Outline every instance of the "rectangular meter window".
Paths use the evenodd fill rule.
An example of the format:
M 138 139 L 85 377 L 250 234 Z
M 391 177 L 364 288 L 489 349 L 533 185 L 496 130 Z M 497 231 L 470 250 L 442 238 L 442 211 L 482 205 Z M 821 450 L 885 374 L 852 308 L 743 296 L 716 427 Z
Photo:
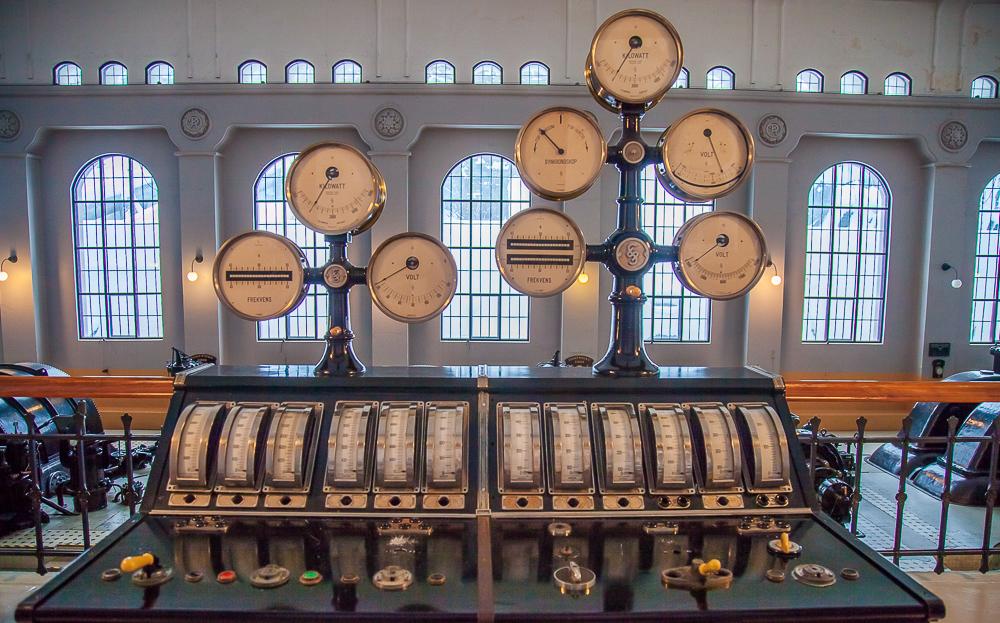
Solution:
M 546 423 L 551 438 L 550 455 L 551 459 L 550 488 L 551 493 L 578 492 L 593 493 L 592 449 L 590 429 L 586 403 L 547 403 L 545 407 Z
M 367 442 L 369 422 L 379 406 L 377 402 L 337 401 L 330 428 L 324 492 L 341 491 L 367 492 L 370 482 L 367 458 Z
M 217 464 L 217 489 L 255 489 L 258 485 L 258 469 L 265 444 L 264 437 L 266 430 L 264 425 L 273 405 L 266 403 L 238 403 L 228 412 L 220 437 Z
M 540 408 L 538 403 L 497 403 L 498 415 L 499 463 L 500 491 L 529 491 L 541 493 L 543 489 L 541 450 Z
M 424 490 L 428 492 L 467 492 L 468 488 L 466 447 L 468 438 L 469 406 L 468 402 L 428 402 L 426 406 L 425 447 L 425 459 Z
M 742 457 L 740 441 L 735 426 L 732 415 L 725 405 L 718 403 L 691 403 L 690 408 L 693 422 L 699 434 L 703 449 L 704 489 L 708 491 L 742 491 Z
M 600 423 L 599 429 L 603 437 L 603 448 L 602 490 L 607 491 L 643 493 L 644 489 L 644 477 L 641 435 L 637 416 L 633 405 L 628 403 L 593 403 L 592 414 Z
M 316 425 L 323 409 L 322 403 L 283 403 L 276 410 L 271 420 L 266 445 L 266 470 L 264 491 L 285 490 L 306 490 L 311 474 L 312 460 L 315 450 L 314 438 Z
M 752 452 L 749 456 L 748 476 L 751 483 L 750 489 L 755 492 L 771 490 L 782 491 L 790 491 L 789 464 L 789 451 L 784 429 L 777 413 L 771 406 L 765 403 L 737 403 L 728 405 L 730 409 L 739 415 L 740 422 L 745 426 L 744 430 L 752 447 Z
M 377 427 L 376 468 L 374 491 L 390 490 L 397 491 L 416 491 L 418 487 L 416 468 L 418 464 L 416 458 L 417 449 L 416 438 L 419 422 L 423 409 L 423 402 L 383 402 L 380 407 Z
M 181 413 L 171 439 L 170 458 L 170 477 L 168 483 L 168 490 L 200 490 L 209 488 L 209 451 L 216 445 L 211 437 L 213 432 L 218 430 L 216 423 L 221 421 L 220 415 L 228 404 L 221 402 L 203 402 L 199 401 L 187 406 Z
M 642 421 L 648 421 L 652 431 L 651 439 L 653 446 L 650 474 L 650 490 L 657 493 L 694 493 L 694 471 L 691 435 L 685 411 L 679 403 L 664 403 L 662 404 L 639 404 L 639 410 Z

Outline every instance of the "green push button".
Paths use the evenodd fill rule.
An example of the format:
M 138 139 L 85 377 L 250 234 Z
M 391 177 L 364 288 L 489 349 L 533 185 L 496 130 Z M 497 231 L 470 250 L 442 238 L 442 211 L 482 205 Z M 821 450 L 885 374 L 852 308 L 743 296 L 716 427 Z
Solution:
M 299 582 L 304 585 L 308 586 L 317 584 L 322 581 L 322 576 L 319 572 L 311 570 L 307 570 L 302 573 L 299 578 Z

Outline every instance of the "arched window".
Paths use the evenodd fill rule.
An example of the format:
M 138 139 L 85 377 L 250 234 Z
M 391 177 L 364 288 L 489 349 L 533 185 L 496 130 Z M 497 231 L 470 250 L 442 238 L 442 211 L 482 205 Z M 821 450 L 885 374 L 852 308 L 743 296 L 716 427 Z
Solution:
M 436 84 L 455 83 L 455 69 L 453 65 L 447 61 L 441 60 L 437 60 L 428 64 L 425 69 L 425 80 L 427 84 Z
M 323 236 L 305 227 L 290 210 L 285 195 L 285 176 L 298 153 L 286 153 L 275 158 L 264 167 L 255 181 L 253 190 L 254 228 L 284 236 L 296 243 L 304 252 L 310 266 L 322 266 L 328 258 Z M 325 288 L 311 287 L 305 299 L 296 309 L 286 316 L 257 323 L 258 341 L 309 340 L 323 339 L 327 325 L 327 294 Z
M 111 61 L 102 65 L 99 72 L 100 78 L 100 84 L 105 85 L 122 86 L 128 84 L 127 69 L 123 64 L 115 61 Z
M 456 260 L 459 274 L 457 292 L 452 302 L 443 312 L 441 322 L 441 339 L 459 341 L 528 341 L 529 298 L 516 292 L 502 278 L 494 260 L 495 241 L 501 227 L 511 215 L 529 207 L 530 196 L 513 162 L 502 156 L 483 153 L 465 158 L 452 167 L 443 182 L 441 190 L 441 239 L 451 250 Z
M 134 339 L 161 339 L 163 334 L 157 185 L 151 173 L 139 162 L 126 155 L 106 154 L 95 158 L 84 165 L 72 183 L 72 203 L 78 330 L 79 340 Z
M 167 62 L 158 61 L 154 62 L 147 66 L 146 71 L 146 83 L 152 85 L 169 85 L 174 84 L 174 68 Z
M 63 86 L 77 86 L 82 84 L 82 70 L 77 64 L 68 61 L 57 64 L 53 69 L 53 84 Z
M 807 69 L 797 73 L 796 84 L 796 92 L 819 93 L 823 92 L 824 78 L 822 72 L 812 69 Z
M 690 77 L 689 70 L 682 67 L 672 87 L 673 88 L 689 88 L 689 81 Z
M 980 76 L 973 80 L 971 87 L 971 98 L 982 98 L 991 99 L 997 97 L 998 85 L 998 81 L 989 75 Z
M 734 89 L 735 83 L 735 76 L 732 70 L 723 66 L 715 66 L 707 72 L 707 89 L 713 89 L 730 90 Z
M 475 65 L 473 69 L 473 84 L 497 85 L 502 84 L 502 68 L 497 63 L 490 61 L 484 61 Z
M 362 82 L 362 69 L 359 63 L 352 60 L 346 59 L 338 62 L 333 66 L 333 83 L 338 84 L 353 84 Z
M 851 71 L 843 74 L 841 78 L 841 94 L 866 94 L 868 84 L 867 77 L 862 73 L 858 71 Z
M 698 296 L 681 285 L 670 266 L 665 263 L 657 263 L 644 276 L 643 291 L 648 296 L 645 304 L 643 333 L 646 341 L 657 342 L 710 342 L 711 312 L 711 300 Z M 643 169 L 641 178 L 644 200 L 640 216 L 642 226 L 653 238 L 655 244 L 670 245 L 678 229 L 689 219 L 700 214 L 714 210 L 714 202 L 692 203 L 675 197 L 658 184 L 651 164 Z
M 890 74 L 886 78 L 884 84 L 883 94 L 890 96 L 909 96 L 911 93 L 911 78 L 905 74 L 900 72 Z
M 548 66 L 541 62 L 533 61 L 524 64 L 520 69 L 520 80 L 521 84 L 532 85 L 549 85 L 549 70 Z
M 1000 342 L 1000 173 L 985 186 L 980 198 L 979 217 L 977 223 L 977 240 L 975 255 L 970 343 L 977 344 L 987 344 Z
M 315 83 L 314 70 L 314 66 L 306 60 L 296 60 L 288 64 L 285 69 L 286 79 L 286 83 L 292 84 L 311 83 Z
M 828 168 L 814 182 L 808 195 L 805 277 L 802 342 L 823 343 L 845 342 L 860 343 L 879 343 L 883 334 L 891 197 L 888 185 L 876 170 L 860 162 L 842 162 Z
M 258 61 L 252 60 L 248 60 L 241 64 L 238 69 L 238 79 L 240 84 L 257 84 L 266 83 L 267 79 L 267 70 L 266 65 Z

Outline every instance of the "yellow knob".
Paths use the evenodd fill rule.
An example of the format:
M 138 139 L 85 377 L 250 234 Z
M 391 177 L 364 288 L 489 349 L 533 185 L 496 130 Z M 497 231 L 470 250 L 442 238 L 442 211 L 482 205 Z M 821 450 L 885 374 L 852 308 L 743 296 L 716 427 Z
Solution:
M 339 326 L 333 326 L 329 331 L 330 335 L 333 337 L 338 337 L 343 334 L 343 329 Z
M 633 285 L 629 285 L 624 289 L 624 293 L 628 296 L 632 298 L 639 298 L 642 294 L 641 289 L 637 286 Z
M 786 554 L 790 552 L 791 546 L 788 534 L 784 532 L 780 534 L 780 547 L 782 552 Z
M 140 555 L 127 557 L 122 560 L 120 564 L 121 571 L 128 573 L 134 572 L 144 567 L 155 564 L 155 558 L 152 553 L 147 552 Z
M 713 559 L 699 565 L 698 570 L 699 574 L 705 576 L 717 573 L 721 568 L 721 562 L 717 559 Z

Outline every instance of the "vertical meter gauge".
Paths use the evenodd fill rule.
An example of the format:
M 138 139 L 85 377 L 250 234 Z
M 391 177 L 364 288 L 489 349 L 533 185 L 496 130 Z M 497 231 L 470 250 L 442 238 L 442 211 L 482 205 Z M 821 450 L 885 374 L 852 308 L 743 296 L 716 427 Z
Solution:
M 543 493 L 543 478 L 542 474 L 540 412 L 539 403 L 497 403 L 500 447 L 499 460 L 500 493 L 521 492 Z M 526 507 L 530 506 L 525 502 L 519 506 Z
M 633 405 L 626 403 L 596 403 L 591 407 L 599 423 L 599 427 L 603 435 L 603 474 L 602 491 L 606 493 L 621 491 L 639 493 L 644 492 L 644 477 L 641 436 L 638 419 Z
M 670 126 L 661 136 L 658 145 L 662 162 L 656 166 L 656 175 L 662 186 L 675 196 L 691 201 L 708 201 L 727 195 L 736 189 L 749 175 L 754 160 L 754 144 L 750 132 L 743 123 L 729 113 L 716 109 L 698 109 L 687 114 Z
M 382 312 L 398 321 L 412 323 L 425 321 L 439 314 L 450 302 L 457 288 L 457 268 L 450 250 L 433 237 L 417 233 L 403 233 L 391 237 L 382 243 L 373 253 L 367 269 L 367 282 L 373 301 Z
M 685 223 L 675 235 L 673 243 L 677 248 L 678 259 L 673 265 L 674 272 L 685 287 L 702 296 L 715 300 L 729 300 L 745 294 L 757 284 L 770 262 L 765 239 L 759 226 L 746 216 L 731 212 L 710 212 L 696 216 Z
M 257 321 L 276 318 L 288 313 L 299 305 L 306 295 L 305 273 L 306 259 L 300 248 L 287 238 L 267 232 L 255 231 L 238 235 L 228 240 L 220 247 L 213 266 L 213 283 L 218 298 L 233 312 L 244 319 Z
M 313 460 L 315 452 L 315 429 L 324 409 L 322 403 L 282 403 L 276 410 L 271 419 L 266 443 L 264 492 L 307 492 L 311 478 Z M 272 507 L 276 505 L 280 507 L 305 506 L 306 495 L 292 496 L 286 495 L 267 496 L 265 506 Z
M 227 405 L 221 402 L 203 402 L 199 401 L 186 407 L 181 413 L 171 439 L 168 490 L 208 490 L 210 471 L 209 452 L 215 448 L 216 444 L 213 433 L 217 430 L 216 423 L 221 421 L 220 415 Z
M 748 466 L 748 488 L 753 492 L 787 492 L 791 490 L 790 483 L 789 451 L 784 429 L 777 413 L 771 406 L 765 403 L 736 403 L 728 405 L 730 410 L 736 413 L 745 437 L 752 448 L 752 453 L 748 452 L 750 460 Z M 787 497 L 783 497 L 777 502 L 787 502 Z
M 557 403 L 545 405 L 547 429 L 550 433 L 551 445 L 550 455 L 552 468 L 550 474 L 550 493 L 593 493 L 592 446 L 586 403 Z
M 531 190 L 541 197 L 555 201 L 572 199 L 586 192 L 598 178 L 607 155 L 607 146 L 600 128 L 591 114 L 571 108 L 556 107 L 543 110 L 535 115 L 522 126 L 515 143 L 515 162 L 522 179 Z
M 423 402 L 382 402 L 380 406 L 377 427 L 375 481 L 373 490 L 377 493 L 381 491 L 418 491 L 417 472 L 417 445 L 416 440 L 420 418 L 423 410 Z M 400 507 L 398 502 L 391 506 Z
M 612 15 L 598 29 L 593 39 L 585 67 L 585 78 L 589 89 L 596 100 L 611 111 L 618 112 L 624 104 L 642 105 L 647 110 L 659 102 L 675 81 L 683 64 L 683 51 L 680 37 L 671 23 L 655 12 L 642 9 L 630 9 Z
M 690 429 L 684 409 L 678 403 L 670 404 L 639 404 L 639 411 L 643 420 L 648 421 L 652 429 L 653 461 L 650 472 L 650 491 L 658 493 L 694 493 L 693 464 L 693 454 Z
M 496 261 L 502 276 L 517 291 L 533 297 L 547 297 L 560 293 L 572 285 L 582 271 L 586 260 L 586 244 L 579 228 L 571 218 L 563 213 L 549 208 L 534 208 L 519 212 L 509 218 L 497 237 L 495 251 Z
M 228 413 L 221 433 L 218 453 L 216 491 L 235 490 L 256 490 L 258 486 L 258 460 L 264 447 L 265 423 L 273 405 L 266 403 L 237 403 Z
M 468 480 L 466 446 L 468 437 L 469 407 L 468 402 L 429 402 L 426 406 L 424 491 L 429 493 L 444 492 L 466 493 L 468 489 Z
M 327 460 L 324 489 L 327 494 L 327 507 L 364 507 L 364 496 L 338 495 L 339 492 L 356 493 L 367 493 L 370 482 L 369 462 L 367 460 L 367 442 L 369 422 L 379 406 L 377 402 L 338 401 L 335 407 L 327 443 Z
M 704 452 L 703 460 L 704 479 L 702 488 L 705 493 L 739 493 L 743 491 L 742 480 L 742 455 L 740 442 L 731 412 L 722 403 L 691 403 L 690 408 L 693 422 L 700 435 L 701 444 Z M 742 505 L 742 498 L 737 495 L 729 496 L 721 495 L 713 498 L 707 495 L 704 500 L 706 507 L 738 507 Z
M 366 156 L 354 147 L 342 143 L 327 142 L 310 146 L 296 157 L 287 174 L 285 191 L 288 202 L 295 216 L 308 227 L 320 233 L 331 235 L 362 232 L 371 227 L 380 215 L 386 201 L 386 187 L 382 175 Z

